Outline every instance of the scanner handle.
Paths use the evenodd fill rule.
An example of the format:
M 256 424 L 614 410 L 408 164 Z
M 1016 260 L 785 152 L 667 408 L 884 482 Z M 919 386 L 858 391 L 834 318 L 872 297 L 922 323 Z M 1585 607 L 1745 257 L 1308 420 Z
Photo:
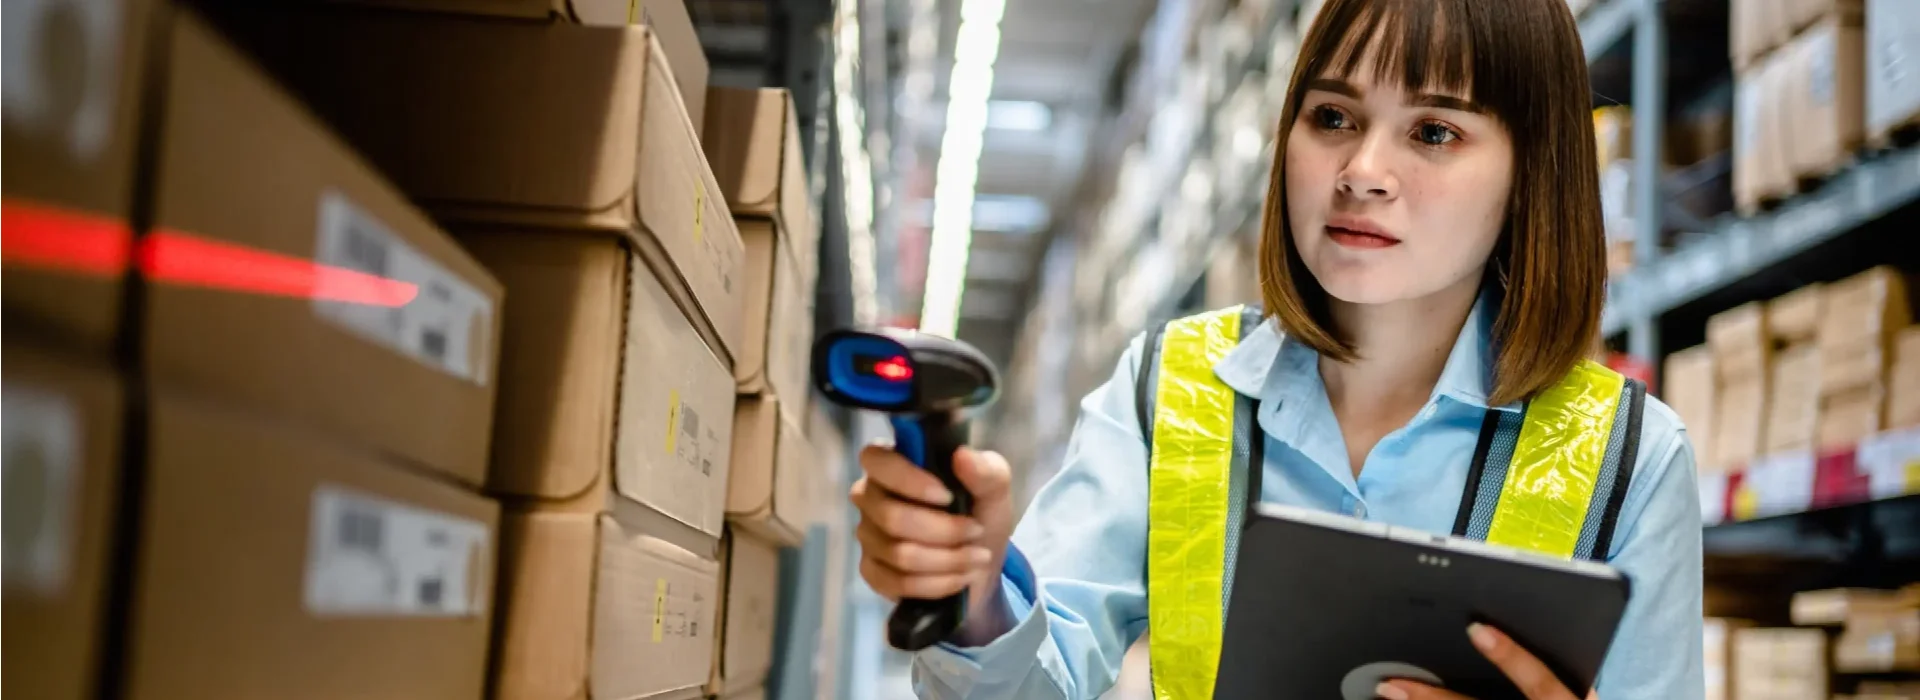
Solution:
M 956 515 L 971 515 L 973 503 L 972 495 L 953 472 L 953 458 L 956 450 L 968 443 L 970 423 L 948 412 L 917 415 L 896 414 L 889 418 L 895 433 L 895 450 L 939 479 L 953 497 L 944 510 Z M 964 590 L 938 600 L 904 599 L 897 605 L 888 622 L 888 637 L 890 645 L 905 651 L 918 651 L 950 638 L 957 632 L 965 621 L 968 591 Z

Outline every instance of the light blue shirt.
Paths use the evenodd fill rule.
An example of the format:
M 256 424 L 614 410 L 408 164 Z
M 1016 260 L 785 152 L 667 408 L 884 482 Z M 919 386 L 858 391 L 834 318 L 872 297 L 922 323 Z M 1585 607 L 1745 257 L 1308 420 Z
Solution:
M 1037 495 L 1016 530 L 1003 584 L 1017 626 L 983 648 L 934 647 L 914 655 L 915 691 L 924 698 L 1096 698 L 1113 686 L 1126 651 L 1148 626 L 1148 599 L 1144 581 L 1148 518 L 1148 453 L 1137 424 L 1134 393 L 1141 342 L 1137 338 L 1107 382 L 1086 397 L 1061 470 Z M 1266 440 L 1261 500 L 1311 508 L 1447 535 L 1452 529 L 1487 405 L 1492 311 L 1484 298 L 1468 318 L 1428 402 L 1406 426 L 1381 438 L 1355 478 L 1311 348 L 1285 338 L 1269 320 L 1213 368 L 1225 385 L 1261 400 L 1257 419 Z M 1701 519 L 1692 450 L 1678 416 L 1659 400 L 1648 400 L 1635 467 L 1607 561 L 1631 579 L 1633 593 L 1596 685 L 1602 700 L 1666 700 L 1703 697 Z

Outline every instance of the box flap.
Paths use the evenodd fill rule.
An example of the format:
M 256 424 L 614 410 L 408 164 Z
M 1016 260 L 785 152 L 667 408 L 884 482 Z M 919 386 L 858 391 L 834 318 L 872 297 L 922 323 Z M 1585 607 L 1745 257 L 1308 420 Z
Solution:
M 804 397 L 810 390 L 808 383 L 813 322 L 812 294 L 802 288 L 804 281 L 793 257 L 778 243 L 774 225 L 768 219 L 742 218 L 737 221 L 747 252 L 747 264 L 743 275 L 746 292 L 742 350 L 736 355 L 735 374 L 740 393 L 771 392 L 780 397 Z M 800 401 L 789 401 L 784 404 L 790 419 L 798 420 Z
M 629 289 L 615 452 L 615 487 L 622 496 L 652 507 L 716 539 L 721 533 L 730 463 L 734 384 L 731 371 L 716 357 L 657 280 L 635 261 Z
M 585 234 L 469 231 L 460 238 L 513 291 L 506 304 L 496 433 L 488 487 L 496 492 L 547 499 L 570 499 L 611 488 L 606 478 L 613 462 L 615 419 L 631 257 L 616 237 Z
M 588 638 L 593 628 L 593 609 L 598 530 L 596 514 L 508 510 L 503 516 L 498 640 L 494 659 L 493 690 L 497 700 L 583 700 L 589 697 L 587 685 L 591 654 Z
M 813 454 L 802 430 L 794 423 L 786 419 L 777 399 L 769 395 L 739 396 L 735 415 L 734 470 L 730 480 L 727 507 L 729 519 L 747 532 L 777 544 L 791 546 L 799 543 L 811 516 L 810 508 L 816 476 L 811 468 Z
M 593 654 L 590 698 L 660 697 L 703 688 L 713 659 L 718 599 L 718 565 L 640 531 L 610 515 L 600 515 L 600 558 L 594 602 Z
M 704 145 L 715 174 L 733 213 L 773 217 L 780 207 L 783 143 L 786 136 L 786 92 L 778 89 L 748 89 L 713 87 L 708 94 L 709 114 Z

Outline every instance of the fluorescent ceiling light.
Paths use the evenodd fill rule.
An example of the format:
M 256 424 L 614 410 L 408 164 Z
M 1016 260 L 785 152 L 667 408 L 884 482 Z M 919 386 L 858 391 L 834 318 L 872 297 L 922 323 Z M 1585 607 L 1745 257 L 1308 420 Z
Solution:
M 921 332 L 951 337 L 955 333 L 973 227 L 973 205 L 983 133 L 988 123 L 988 101 L 993 81 L 993 68 L 1000 42 L 999 26 L 1006 0 L 962 0 L 949 89 L 945 128 L 936 174 L 931 239 L 928 252 L 929 267 L 922 301 Z
M 1044 229 L 1050 221 L 1050 205 L 1039 198 L 1022 195 L 988 194 L 975 193 L 973 200 L 971 230 L 976 231 L 987 231 L 1012 234 L 1031 234 Z M 929 227 L 933 224 L 933 201 L 922 200 L 912 210 L 912 220 L 920 226 Z
M 1051 109 L 1043 103 L 1032 101 L 995 100 L 989 103 L 988 120 L 988 127 L 997 130 L 1020 131 L 1043 131 L 1051 126 Z

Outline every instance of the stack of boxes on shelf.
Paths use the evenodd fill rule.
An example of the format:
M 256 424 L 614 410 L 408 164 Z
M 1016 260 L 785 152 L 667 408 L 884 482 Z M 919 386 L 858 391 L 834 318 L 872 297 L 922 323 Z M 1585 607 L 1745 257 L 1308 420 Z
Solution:
M 746 250 L 743 276 L 745 341 L 733 374 L 738 395 L 734 416 L 734 469 L 726 500 L 728 524 L 723 547 L 724 604 L 719 624 L 720 642 L 707 684 L 708 694 L 727 697 L 756 691 L 771 669 L 776 597 L 778 593 L 778 548 L 800 545 L 823 496 L 818 456 L 808 442 L 809 377 L 817 235 L 809 205 L 794 108 L 786 91 L 716 89 L 711 91 L 705 143 Z
M 9 692 L 54 700 L 91 696 L 100 677 L 121 678 L 129 697 L 681 698 L 755 691 L 771 667 L 780 548 L 800 542 L 827 482 L 807 435 L 807 378 L 817 237 L 786 93 L 707 91 L 705 60 L 682 2 L 399 0 L 320 8 L 221 7 L 211 19 L 158 0 L 124 0 L 104 33 L 60 49 L 122 58 L 87 77 L 84 100 L 62 103 L 70 76 L 24 75 L 8 90 L 5 143 L 15 154 L 5 192 L 5 443 L 10 519 L 6 583 Z M 49 41 L 60 17 L 9 4 L 6 18 L 30 41 Z
M 1920 126 L 1920 73 L 1911 69 L 1912 56 L 1920 53 L 1920 4 L 1905 0 L 1866 0 L 1867 34 L 1866 59 L 1866 126 L 1869 142 L 1876 145 L 1888 145 L 1896 133 L 1911 133 Z
M 1844 166 L 1865 138 L 1866 73 L 1865 14 L 1861 0 L 1734 0 L 1730 6 L 1730 52 L 1737 74 L 1733 187 L 1737 207 L 1744 213 L 1755 213 L 1766 203 L 1799 193 L 1802 181 L 1822 179 Z
M 1702 472 L 1744 467 L 1764 456 L 1787 453 L 1824 454 L 1847 449 L 1884 430 L 1920 425 L 1920 328 L 1908 328 L 1912 312 L 1905 276 L 1891 267 L 1877 267 L 1836 283 L 1809 285 L 1766 302 L 1749 303 L 1710 318 L 1705 346 L 1672 353 L 1665 362 L 1663 396 L 1688 425 Z
M 1609 106 L 1594 109 L 1593 116 L 1600 176 L 1603 219 L 1607 244 L 1607 265 L 1610 276 L 1630 270 L 1634 261 L 1634 230 L 1631 190 L 1633 175 L 1632 146 L 1632 113 L 1629 107 Z
M 57 72 L 29 78 L 48 82 L 8 96 L 7 146 L 18 146 L 4 206 L 8 226 L 5 467 L 27 524 L 7 559 L 8 653 L 22 651 L 6 688 L 25 698 L 81 698 L 107 677 L 125 697 L 300 696 L 477 697 L 485 687 L 500 509 L 483 495 L 500 358 L 502 286 L 483 266 L 198 16 L 155 1 L 103 5 L 101 31 L 78 44 L 45 43 L 49 49 L 122 58 L 82 81 Z M 64 42 L 65 16 L 9 7 L 8 17 L 30 42 Z M 76 85 L 96 91 L 77 103 L 61 102 Z M 118 367 L 103 352 L 118 343 Z
M 1797 627 L 1766 627 L 1738 618 L 1707 618 L 1703 627 L 1707 700 L 1825 700 L 1838 691 L 1851 691 L 1856 700 L 1874 697 L 1912 697 L 1916 684 L 1893 681 L 1884 674 L 1920 671 L 1920 584 L 1898 590 L 1840 589 L 1801 592 L 1792 597 L 1788 619 Z

